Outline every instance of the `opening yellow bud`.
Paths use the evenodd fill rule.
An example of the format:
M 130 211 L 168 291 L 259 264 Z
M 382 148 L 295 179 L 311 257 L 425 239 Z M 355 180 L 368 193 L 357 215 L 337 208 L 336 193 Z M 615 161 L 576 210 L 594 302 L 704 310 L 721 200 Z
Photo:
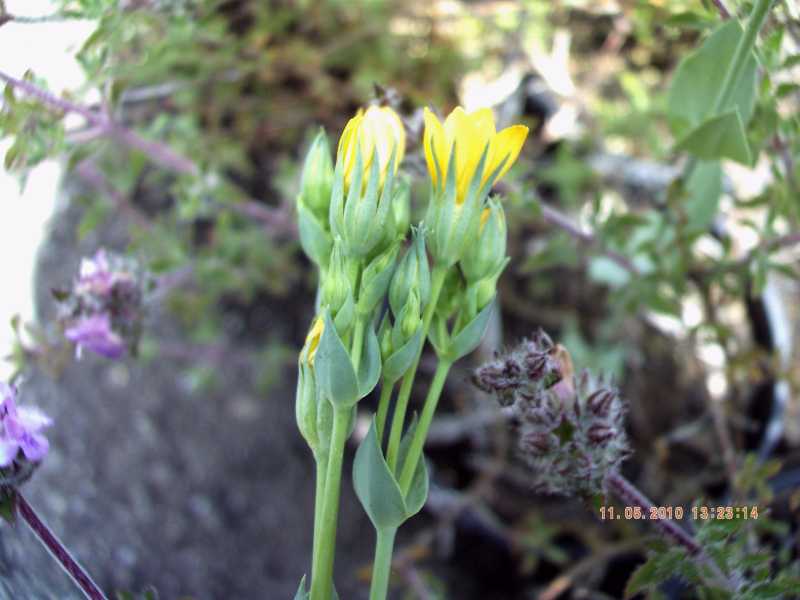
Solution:
M 301 360 L 305 360 L 308 364 L 313 366 L 315 357 L 320 341 L 322 335 L 324 331 L 324 321 L 321 317 L 317 317 L 314 322 L 311 329 L 307 335 L 303 349 L 301 353 Z
M 443 125 L 428 107 L 424 113 L 425 128 L 424 133 L 424 151 L 429 172 L 435 187 L 444 188 L 451 154 L 454 144 L 456 149 L 455 162 L 455 175 L 458 205 L 464 202 L 470 183 L 475 175 L 483 153 L 488 145 L 488 151 L 481 178 L 481 185 L 487 183 L 492 173 L 502 165 L 494 181 L 499 181 L 517 159 L 528 134 L 528 128 L 522 125 L 513 125 L 497 133 L 493 112 L 489 109 L 481 109 L 467 114 L 462 107 L 456 107 L 445 120 Z
M 361 150 L 363 176 L 362 181 L 366 185 L 373 160 L 378 160 L 380 172 L 380 184 L 383 185 L 393 152 L 395 153 L 394 173 L 396 172 L 405 152 L 405 132 L 403 124 L 396 112 L 388 107 L 371 106 L 366 111 L 360 110 L 347 124 L 340 139 L 337 154 L 337 161 L 343 161 L 345 185 L 348 188 L 354 176 L 357 150 Z

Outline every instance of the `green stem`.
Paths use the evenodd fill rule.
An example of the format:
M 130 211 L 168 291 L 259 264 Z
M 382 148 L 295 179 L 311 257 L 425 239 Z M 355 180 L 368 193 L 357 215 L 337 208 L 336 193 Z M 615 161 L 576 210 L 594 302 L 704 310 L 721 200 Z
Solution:
M 753 48 L 759 31 L 763 25 L 773 0 L 756 0 L 745 31 L 736 47 L 733 58 L 727 70 L 718 94 L 713 105 L 711 115 L 715 116 L 722 110 L 729 101 L 732 95 Z
M 314 519 L 314 530 L 312 560 L 312 572 L 316 571 L 319 559 L 320 533 L 321 523 L 324 499 L 325 483 L 328 461 L 328 455 L 320 453 L 316 458 L 316 485 L 315 496 Z
M 392 392 L 394 387 L 394 383 L 390 383 L 385 380 L 383 380 L 377 415 L 376 430 L 379 445 L 382 444 L 384 429 L 388 412 Z
M 440 359 L 437 365 L 436 371 L 427 395 L 420 420 L 415 430 L 407 456 L 403 465 L 400 480 L 400 486 L 404 496 L 408 495 L 417 465 L 422 456 L 425 441 L 446 379 L 453 362 Z
M 349 425 L 352 409 L 348 408 L 335 407 L 330 451 L 325 479 L 323 509 L 319 530 L 319 537 L 320 543 L 317 552 L 317 563 L 312 573 L 311 594 L 311 600 L 331 600 L 332 594 L 333 570 L 342 467 L 345 444 L 349 431 Z
M 757 0 L 754 6 L 744 33 L 740 39 L 713 104 L 710 114 L 711 117 L 717 116 L 729 102 L 755 44 L 758 33 L 763 25 L 772 3 L 775 0 Z M 697 165 L 697 160 L 692 156 L 687 163 L 683 173 L 683 181 L 688 180 Z
M 370 600 L 385 600 L 388 592 L 389 581 L 391 570 L 393 547 L 396 532 L 396 528 L 377 529 L 377 536 L 372 578 L 370 590 Z
M 398 395 L 393 417 L 387 451 L 387 462 L 391 471 L 395 470 L 405 417 L 412 386 L 414 381 L 424 345 L 421 344 L 414 361 L 409 369 L 404 375 Z M 426 339 L 447 272 L 447 267 L 435 266 L 431 275 L 431 296 L 423 314 L 423 340 Z

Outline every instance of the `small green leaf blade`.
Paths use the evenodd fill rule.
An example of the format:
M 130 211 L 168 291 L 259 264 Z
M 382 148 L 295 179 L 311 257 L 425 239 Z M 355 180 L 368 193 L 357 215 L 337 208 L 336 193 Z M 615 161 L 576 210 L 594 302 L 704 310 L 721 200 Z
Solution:
M 497 300 L 493 299 L 456 335 L 451 340 L 447 352 L 446 358 L 454 362 L 473 351 L 479 344 L 485 333 L 489 323 L 496 301 Z
M 324 316 L 325 324 L 324 329 L 315 358 L 314 364 L 320 388 L 324 395 L 336 406 L 346 407 L 354 405 L 359 397 L 359 387 L 358 380 L 349 355 L 331 319 L 330 312 L 326 310 Z
M 398 528 L 406 518 L 406 509 L 400 488 L 394 476 L 391 472 L 384 458 L 377 439 L 374 417 L 367 435 L 360 445 L 356 453 L 353 470 L 353 481 L 356 494 L 370 519 L 377 530 L 387 528 Z
M 376 386 L 381 374 L 381 357 L 379 343 L 374 329 L 371 325 L 366 327 L 364 343 L 364 349 L 359 367 L 358 381 L 359 389 L 359 399 L 367 396 Z
M 708 119 L 693 129 L 675 145 L 677 151 L 688 151 L 696 157 L 703 160 L 714 160 L 727 158 L 749 166 L 752 161 L 752 156 L 741 119 L 737 111 L 733 111 Z

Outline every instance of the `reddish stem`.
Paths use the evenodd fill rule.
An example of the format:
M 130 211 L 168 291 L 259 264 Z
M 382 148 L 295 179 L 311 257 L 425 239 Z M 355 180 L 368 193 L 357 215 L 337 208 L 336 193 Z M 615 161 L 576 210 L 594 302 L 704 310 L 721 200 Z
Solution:
M 39 540 L 47 549 L 53 558 L 57 560 L 63 569 L 89 600 L 108 600 L 104 594 L 56 536 L 39 517 L 19 491 L 14 491 L 17 511 L 27 523 Z

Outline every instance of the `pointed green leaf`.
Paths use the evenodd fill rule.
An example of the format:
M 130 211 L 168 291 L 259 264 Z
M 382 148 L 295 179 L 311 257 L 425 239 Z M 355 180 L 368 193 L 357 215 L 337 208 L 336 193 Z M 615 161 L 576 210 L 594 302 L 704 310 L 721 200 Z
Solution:
M 451 339 L 445 358 L 454 362 L 473 351 L 479 344 L 485 333 L 495 304 L 495 299 L 493 299 L 477 314 L 475 318 L 471 321 L 456 335 Z
M 729 158 L 748 166 L 752 161 L 751 154 L 742 122 L 737 111 L 732 111 L 707 120 L 692 130 L 677 143 L 676 150 L 685 150 L 702 160 L 714 160 L 724 158 Z
M 427 499 L 429 487 L 429 479 L 426 462 L 423 454 L 420 458 L 415 470 L 410 489 L 405 497 L 406 511 L 406 520 L 418 513 L 424 505 Z M 401 440 L 401 444 L 399 452 L 399 467 L 398 471 L 401 472 L 405 463 L 408 451 L 418 423 L 417 415 L 415 413 L 411 424 Z
M 414 335 L 399 349 L 387 358 L 383 366 L 383 376 L 388 384 L 393 384 L 403 376 L 410 367 L 416 356 L 423 341 L 422 330 L 421 326 Z
M 652 558 L 635 569 L 628 580 L 625 589 L 624 598 L 628 599 L 640 592 L 645 590 L 661 582 L 661 578 L 658 575 L 656 560 Z
M 366 328 L 362 357 L 359 367 L 359 398 L 362 398 L 369 394 L 376 386 L 381 374 L 381 359 L 379 343 L 373 326 L 369 324 Z
M 716 216 L 722 191 L 722 171 L 719 161 L 709 162 L 701 161 L 697 165 L 686 183 L 687 196 L 684 207 L 686 212 L 688 227 L 691 232 L 706 232 Z
M 301 204 L 298 204 L 298 229 L 301 246 L 306 255 L 314 262 L 319 265 L 326 265 L 330 256 L 332 245 L 332 240 L 329 232 L 326 231 L 316 218 L 311 211 Z
M 350 406 L 356 403 L 359 397 L 359 391 L 358 380 L 349 355 L 338 333 L 330 316 L 330 312 L 326 310 L 324 315 L 325 323 L 324 329 L 315 358 L 314 365 L 321 391 L 335 406 Z
M 306 577 L 305 574 L 302 578 L 296 593 L 293 600 L 308 600 L 309 596 L 309 592 L 306 588 Z
M 361 503 L 376 529 L 389 528 L 397 528 L 406 519 L 406 509 L 400 489 L 384 458 L 377 439 L 374 418 L 367 435 L 358 448 L 354 461 L 353 476 L 354 488 Z
M 709 117 L 714 117 L 710 113 L 743 31 L 737 20 L 731 19 L 717 28 L 704 42 L 699 48 L 684 58 L 676 70 L 668 95 L 668 122 L 676 138 L 683 137 Z M 728 104 L 720 108 L 724 113 L 732 109 L 738 109 L 743 123 L 747 123 L 753 113 L 756 89 L 756 61 L 752 52 Z

